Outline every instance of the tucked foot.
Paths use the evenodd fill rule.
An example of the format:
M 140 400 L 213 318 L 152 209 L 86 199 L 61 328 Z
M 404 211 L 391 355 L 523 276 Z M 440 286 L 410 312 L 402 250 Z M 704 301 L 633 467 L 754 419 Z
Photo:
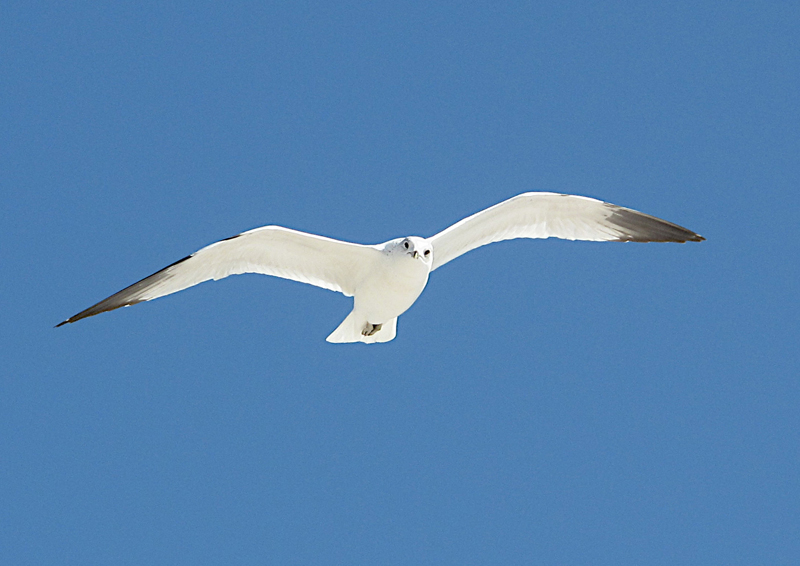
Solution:
M 362 336 L 371 336 L 378 332 L 382 328 L 382 324 L 375 324 L 367 323 L 362 331 Z

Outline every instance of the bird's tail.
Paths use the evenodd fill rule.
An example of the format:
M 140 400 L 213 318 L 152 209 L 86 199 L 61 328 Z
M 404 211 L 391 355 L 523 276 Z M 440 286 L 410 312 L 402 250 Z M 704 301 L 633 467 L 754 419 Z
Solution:
M 388 342 L 396 337 L 397 317 L 383 324 L 378 331 L 369 336 L 362 334 L 368 322 L 361 316 L 357 316 L 353 310 L 334 331 L 327 337 L 327 341 L 333 343 L 345 343 L 362 342 L 367 344 Z

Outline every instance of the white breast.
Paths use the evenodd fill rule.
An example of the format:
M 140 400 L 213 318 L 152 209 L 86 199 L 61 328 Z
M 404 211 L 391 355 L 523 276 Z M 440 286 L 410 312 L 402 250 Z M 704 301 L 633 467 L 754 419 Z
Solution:
M 385 255 L 374 270 L 357 287 L 354 296 L 354 311 L 364 315 L 368 321 L 374 324 L 382 324 L 402 314 L 414 303 L 426 286 L 430 269 L 425 263 L 406 254 L 400 255 Z

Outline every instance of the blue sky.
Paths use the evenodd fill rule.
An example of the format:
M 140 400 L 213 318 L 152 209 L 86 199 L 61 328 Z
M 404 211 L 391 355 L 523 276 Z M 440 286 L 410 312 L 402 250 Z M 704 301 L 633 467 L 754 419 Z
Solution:
M 799 5 L 755 2 L 590 3 L 246 3 L 177 2 L 53 3 L 8 0 L 0 9 L 0 286 L 0 563 L 20 564 L 792 564 L 800 554 L 800 402 L 798 336 L 800 93 Z M 334 346 L 323 341 L 349 311 L 351 299 L 303 284 L 253 275 L 236 277 L 57 329 L 54 324 L 208 243 L 260 225 L 274 224 L 370 244 L 405 235 L 430 236 L 463 217 L 521 192 L 538 190 L 584 194 L 653 214 L 700 232 L 706 243 L 678 245 L 513 241 L 479 249 L 436 271 L 416 305 L 400 318 L 397 340 L 380 346 Z

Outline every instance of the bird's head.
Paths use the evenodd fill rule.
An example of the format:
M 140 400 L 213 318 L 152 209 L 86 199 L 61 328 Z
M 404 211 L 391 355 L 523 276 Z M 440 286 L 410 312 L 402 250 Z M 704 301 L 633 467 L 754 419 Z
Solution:
M 393 254 L 406 255 L 413 259 L 418 260 L 431 267 L 433 259 L 433 252 L 431 243 L 424 238 L 415 236 L 398 239 L 393 241 L 390 250 Z

